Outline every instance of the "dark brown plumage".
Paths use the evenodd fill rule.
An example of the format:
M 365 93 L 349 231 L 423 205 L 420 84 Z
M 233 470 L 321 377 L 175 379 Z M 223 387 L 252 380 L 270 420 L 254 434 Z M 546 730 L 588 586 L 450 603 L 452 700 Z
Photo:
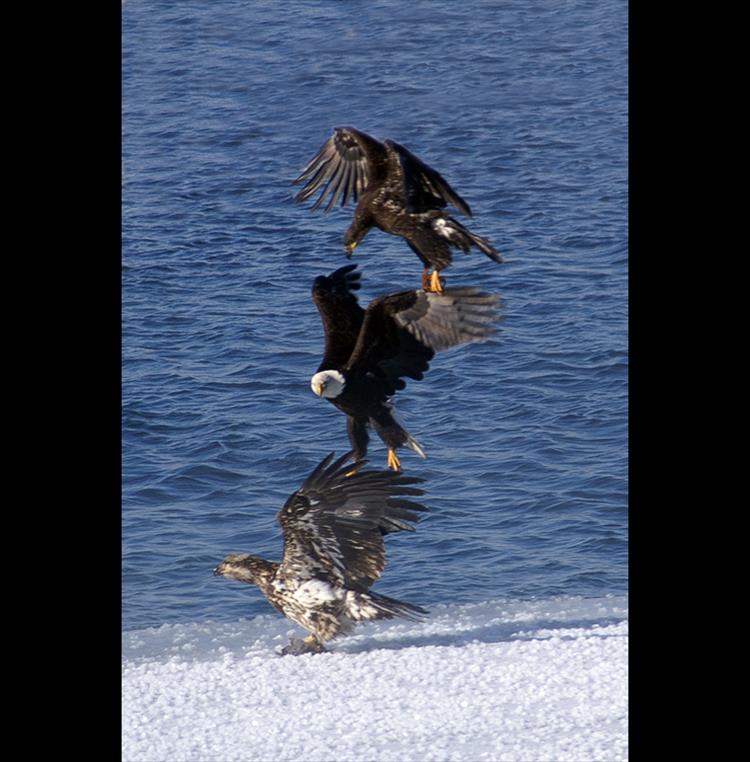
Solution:
M 320 315 L 325 330 L 325 351 L 318 370 L 311 379 L 311 387 L 316 394 L 327 399 L 347 416 L 347 430 L 355 459 L 365 456 L 369 440 L 369 428 L 373 427 L 388 449 L 388 465 L 395 470 L 401 467 L 395 450 L 406 445 L 425 458 L 424 450 L 394 417 L 393 395 L 406 386 L 405 378 L 421 380 L 436 352 L 446 350 L 459 344 L 484 341 L 495 332 L 491 324 L 498 319 L 499 296 L 482 292 L 476 287 L 450 288 L 439 294 L 418 289 L 385 295 L 373 300 L 365 311 L 360 307 L 354 291 L 360 288 L 360 276 L 355 265 L 347 265 L 326 276 L 318 276 L 313 283 L 312 296 Z
M 413 531 L 421 513 L 430 509 L 408 498 L 425 494 L 416 486 L 422 479 L 388 471 L 361 471 L 366 461 L 345 465 L 352 455 L 348 453 L 334 461 L 332 452 L 313 471 L 298 490 L 291 495 L 276 516 L 283 533 L 284 549 L 281 563 L 246 554 L 230 554 L 215 568 L 214 574 L 257 585 L 275 608 L 311 633 L 304 641 L 292 638 L 282 654 L 322 651 L 326 641 L 351 631 L 356 622 L 394 617 L 419 618 L 428 613 L 423 608 L 372 592 L 369 587 L 381 576 L 385 566 L 384 536 L 392 532 Z
M 348 257 L 371 228 L 376 227 L 387 233 L 403 237 L 425 266 L 421 283 L 424 289 L 442 290 L 441 278 L 436 274 L 452 264 L 452 247 L 468 253 L 473 245 L 498 264 L 504 260 L 488 240 L 473 233 L 443 210 L 449 204 L 468 217 L 472 214 L 469 205 L 448 183 L 442 176 L 401 145 L 391 140 L 380 141 L 351 127 L 338 127 L 293 183 L 306 183 L 293 199 L 302 203 L 322 188 L 319 196 L 312 208 L 317 209 L 328 196 L 327 213 L 339 202 L 343 208 L 351 200 L 357 202 L 352 223 L 344 236 L 345 248 Z M 432 276 L 427 277 L 429 267 L 434 269 Z

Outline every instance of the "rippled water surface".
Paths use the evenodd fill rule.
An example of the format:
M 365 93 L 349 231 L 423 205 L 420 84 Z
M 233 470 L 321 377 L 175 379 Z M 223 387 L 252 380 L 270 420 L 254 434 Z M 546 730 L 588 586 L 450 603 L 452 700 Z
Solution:
M 165 623 L 237 619 L 271 611 L 258 591 L 211 575 L 212 567 L 229 552 L 246 551 L 278 559 L 282 544 L 274 513 L 325 453 L 348 450 L 344 416 L 309 390 L 309 379 L 320 361 L 323 335 L 310 295 L 311 279 L 344 264 L 342 240 L 352 208 L 322 214 L 292 203 L 290 182 L 337 125 L 344 124 L 399 141 L 440 171 L 472 206 L 471 229 L 491 240 L 507 261 L 497 266 L 475 250 L 446 272 L 449 285 L 478 284 L 503 296 L 503 330 L 487 344 L 458 348 L 437 356 L 423 382 L 412 382 L 396 398 L 401 418 L 429 453 L 426 462 L 407 449 L 401 458 L 406 472 L 425 476 L 431 513 L 415 533 L 389 537 L 389 564 L 376 590 L 424 605 L 503 598 L 620 593 L 627 589 L 627 3 L 614 0 L 404 3 L 399 0 L 348 2 L 163 2 L 124 0 L 123 12 L 123 630 Z M 402 240 L 373 230 L 354 254 L 363 271 L 362 303 L 386 291 L 418 286 L 421 265 Z M 373 438 L 370 462 L 384 467 L 386 450 Z

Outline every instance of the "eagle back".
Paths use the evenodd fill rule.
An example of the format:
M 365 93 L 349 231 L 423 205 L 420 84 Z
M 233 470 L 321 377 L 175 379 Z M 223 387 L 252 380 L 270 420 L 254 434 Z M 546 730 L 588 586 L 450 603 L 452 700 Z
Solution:
M 386 140 L 385 144 L 399 165 L 399 173 L 403 183 L 405 199 L 412 212 L 419 213 L 429 210 L 444 209 L 449 203 L 467 216 L 471 216 L 471 211 L 467 203 L 449 184 L 442 175 L 424 162 L 402 145 L 390 140 Z

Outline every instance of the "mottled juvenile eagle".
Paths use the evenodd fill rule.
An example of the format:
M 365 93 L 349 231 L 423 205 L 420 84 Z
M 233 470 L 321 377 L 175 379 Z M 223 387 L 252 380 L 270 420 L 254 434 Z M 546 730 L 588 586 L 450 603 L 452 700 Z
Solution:
M 423 495 L 423 490 L 415 487 L 422 479 L 388 471 L 361 471 L 363 460 L 343 466 L 351 457 L 348 453 L 334 461 L 332 452 L 313 471 L 298 490 L 291 495 L 277 515 L 283 534 L 283 560 L 279 563 L 246 554 L 230 554 L 214 570 L 214 574 L 257 585 L 272 605 L 288 618 L 311 632 L 303 641 L 293 637 L 281 653 L 292 654 L 323 651 L 326 641 L 351 631 L 357 622 L 395 617 L 420 618 L 428 613 L 426 609 L 369 591 L 372 585 L 382 574 L 385 564 L 384 534 L 405 530 L 414 531 L 413 525 L 428 508 L 405 497 Z
M 342 207 L 346 206 L 350 198 L 357 203 L 352 223 L 345 234 L 345 248 L 348 258 L 372 226 L 403 238 L 423 263 L 422 289 L 441 292 L 443 287 L 438 273 L 452 263 L 452 246 L 467 254 L 474 245 L 495 262 L 503 262 L 499 252 L 485 239 L 473 233 L 442 210 L 449 204 L 466 216 L 472 216 L 469 205 L 448 183 L 443 177 L 400 144 L 388 139 L 382 142 L 351 127 L 337 127 L 293 184 L 306 183 L 293 199 L 299 203 L 306 200 L 322 187 L 322 192 L 312 208 L 317 209 L 327 196 L 331 197 L 324 211 L 329 212 L 340 198 Z M 434 268 L 431 277 L 428 268 Z
M 323 360 L 310 382 L 314 394 L 327 399 L 347 416 L 347 431 L 355 459 L 366 456 L 369 439 L 368 429 L 371 425 L 388 449 L 387 464 L 396 471 L 401 467 L 395 450 L 406 445 L 424 458 L 424 450 L 395 418 L 392 396 L 406 386 L 404 378 L 421 380 L 436 352 L 464 343 L 485 341 L 494 331 L 490 324 L 498 318 L 499 296 L 482 292 L 476 287 L 449 288 L 440 293 L 413 290 L 385 295 L 373 300 L 365 311 L 359 304 L 354 291 L 360 288 L 360 273 L 354 271 L 358 265 L 351 264 L 338 269 L 328 276 L 318 276 L 313 283 L 312 296 L 324 325 L 325 345 Z

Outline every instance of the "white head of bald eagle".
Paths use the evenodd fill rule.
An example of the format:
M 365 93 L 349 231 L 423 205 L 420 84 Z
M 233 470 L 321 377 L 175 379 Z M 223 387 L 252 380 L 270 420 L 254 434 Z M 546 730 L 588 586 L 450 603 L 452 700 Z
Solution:
M 342 373 L 336 370 L 323 370 L 313 375 L 310 382 L 313 392 L 318 396 L 324 398 L 333 399 L 339 396 L 343 391 L 346 384 L 346 380 Z
M 486 341 L 495 331 L 493 325 L 499 317 L 499 297 L 474 287 L 450 288 L 439 294 L 418 289 L 382 295 L 374 299 L 365 310 L 360 306 L 355 292 L 361 287 L 356 265 L 349 264 L 329 274 L 316 277 L 312 287 L 312 297 L 323 323 L 325 338 L 324 355 L 310 383 L 313 392 L 333 405 L 347 416 L 347 430 L 354 458 L 362 458 L 367 453 L 370 429 L 374 430 L 388 449 L 388 466 L 396 471 L 401 467 L 395 450 L 407 445 L 424 458 L 424 451 L 394 415 L 393 396 L 406 387 L 406 379 L 422 380 L 435 353 L 461 344 Z

